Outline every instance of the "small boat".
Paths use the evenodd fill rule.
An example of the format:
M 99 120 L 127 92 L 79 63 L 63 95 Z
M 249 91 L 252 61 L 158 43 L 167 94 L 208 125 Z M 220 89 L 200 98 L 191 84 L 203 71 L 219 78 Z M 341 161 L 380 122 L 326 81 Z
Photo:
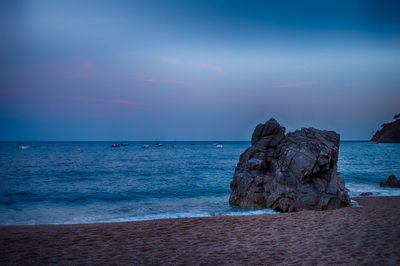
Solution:
M 222 144 L 218 144 L 217 146 L 216 144 L 216 148 L 223 148 L 223 145 Z
M 120 144 L 112 144 L 111 147 L 120 147 Z
M 164 145 L 160 142 L 156 142 L 155 146 L 162 146 Z
M 152 146 L 150 145 L 146 145 L 148 144 L 144 145 L 143 144 L 143 148 L 150 148 Z
M 17 149 L 24 150 L 28 149 L 31 147 L 27 145 L 21 145 L 17 147 L 19 148 Z

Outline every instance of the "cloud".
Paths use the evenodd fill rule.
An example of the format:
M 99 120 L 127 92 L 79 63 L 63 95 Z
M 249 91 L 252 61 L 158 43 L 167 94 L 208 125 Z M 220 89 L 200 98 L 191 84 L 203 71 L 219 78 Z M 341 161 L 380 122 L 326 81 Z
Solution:
M 51 66 L 51 69 L 56 72 L 75 78 L 85 78 L 94 76 L 97 74 L 97 70 L 94 64 L 91 60 L 87 59 L 81 59 L 83 60 L 79 60 L 70 62 L 66 62 L 64 63 Z
M 97 72 L 91 60 L 81 60 L 83 61 L 79 62 L 74 74 L 77 77 L 88 77 L 96 75 Z
M 165 62 L 172 63 L 180 63 L 180 60 L 175 58 L 169 57 L 165 57 L 161 59 Z
M 103 98 L 98 98 L 79 96 L 75 96 L 71 97 L 62 95 L 58 95 L 58 98 L 61 98 L 76 102 L 85 103 L 101 103 L 116 104 L 131 105 L 144 106 L 145 104 L 141 102 L 132 101 L 124 99 L 116 98 L 105 99 Z
M 191 62 L 187 63 L 190 65 L 194 65 L 202 67 L 207 68 L 212 71 L 218 73 L 223 74 L 224 72 L 224 70 L 220 67 L 212 65 L 208 63 L 200 62 Z
M 278 83 L 278 86 L 283 88 L 288 87 L 297 87 L 310 86 L 319 84 L 319 82 L 315 80 L 310 80 L 312 81 L 287 81 Z
M 140 79 L 140 80 L 145 82 L 154 83 L 159 82 L 155 80 L 157 79 L 151 78 L 146 78 L 144 79 Z
M 223 68 L 210 64 L 205 62 L 197 61 L 190 61 L 188 62 L 182 61 L 176 58 L 170 57 L 164 57 L 161 59 L 165 62 L 174 64 L 187 65 L 200 66 L 198 67 L 206 68 L 216 73 L 223 74 L 224 72 Z
M 183 80 L 169 79 L 164 79 L 146 78 L 139 78 L 133 77 L 132 79 L 140 81 L 146 83 L 152 83 L 157 84 L 155 83 L 164 84 L 176 84 L 189 85 L 193 85 L 197 84 L 197 83 L 182 81 Z

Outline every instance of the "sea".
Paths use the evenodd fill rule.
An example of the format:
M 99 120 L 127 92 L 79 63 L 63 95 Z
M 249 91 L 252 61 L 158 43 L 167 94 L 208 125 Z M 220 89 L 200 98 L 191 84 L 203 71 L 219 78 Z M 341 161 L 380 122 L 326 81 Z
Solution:
M 229 204 L 230 186 L 235 168 L 241 153 L 250 146 L 250 142 L 218 142 L 224 146 L 218 149 L 215 142 L 163 142 L 164 146 L 154 146 L 155 142 L 126 142 L 124 146 L 112 147 L 113 142 L 0 142 L 0 225 L 66 224 L 133 221 L 186 217 L 197 217 L 275 213 L 269 209 L 259 210 L 238 208 Z M 341 177 L 345 179 L 350 196 L 358 196 L 364 192 L 371 192 L 373 196 L 400 195 L 400 188 L 381 188 L 378 181 L 386 179 L 391 173 L 400 178 L 400 144 L 343 141 L 340 145 L 338 168 Z M 20 145 L 30 146 L 26 149 L 18 149 Z M 146 149 L 143 145 L 152 145 Z

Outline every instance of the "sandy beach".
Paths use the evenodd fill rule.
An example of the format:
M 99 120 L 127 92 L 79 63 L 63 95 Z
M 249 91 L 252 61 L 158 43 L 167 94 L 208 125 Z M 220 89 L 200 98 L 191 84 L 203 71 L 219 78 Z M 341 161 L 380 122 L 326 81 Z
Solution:
M 304 264 L 351 264 L 400 265 L 400 197 L 365 197 L 354 199 L 363 207 L 352 207 L 329 211 L 305 211 L 293 213 L 266 215 L 171 219 L 146 221 L 99 224 L 19 226 L 0 226 L 0 265 L 21 264 L 96 264 L 196 264 L 256 265 L 277 264 L 293 265 Z

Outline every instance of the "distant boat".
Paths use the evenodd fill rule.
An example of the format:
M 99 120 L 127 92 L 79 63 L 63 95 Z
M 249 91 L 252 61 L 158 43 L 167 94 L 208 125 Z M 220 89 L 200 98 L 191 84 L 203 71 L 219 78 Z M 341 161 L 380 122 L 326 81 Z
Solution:
M 216 144 L 216 148 L 223 148 L 223 145 L 222 144 L 218 144 L 217 146 Z
M 150 148 L 152 146 L 150 145 L 146 145 L 148 144 L 144 145 L 143 144 L 143 148 Z
M 120 144 L 112 144 L 111 147 L 120 147 Z
M 156 142 L 155 146 L 162 146 L 164 145 L 160 142 Z
M 19 148 L 17 149 L 24 150 L 28 149 L 31 147 L 27 145 L 21 145 L 17 147 Z

